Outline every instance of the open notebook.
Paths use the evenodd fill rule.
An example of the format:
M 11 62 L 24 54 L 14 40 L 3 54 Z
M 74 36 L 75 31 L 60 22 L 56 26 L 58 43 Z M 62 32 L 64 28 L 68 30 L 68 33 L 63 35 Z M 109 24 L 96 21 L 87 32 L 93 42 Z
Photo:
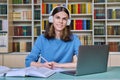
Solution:
M 56 71 L 48 68 L 42 67 L 36 68 L 38 67 L 30 67 L 18 69 L 9 69 L 11 68 L 1 66 L 0 69 L 0 75 L 3 76 L 28 76 L 41 77 L 48 77 L 54 74 Z
M 0 66 L 0 74 L 8 72 L 8 71 L 11 69 L 5 66 Z
M 70 69 L 57 68 L 51 69 L 43 67 L 38 67 L 40 68 L 36 67 L 32 67 L 22 68 L 14 68 L 12 69 L 5 66 L 0 66 L 0 76 L 14 76 L 12 77 L 17 76 L 21 76 L 22 77 L 27 76 L 40 77 L 48 77 L 52 75 L 57 72 L 60 72 L 65 71 Z

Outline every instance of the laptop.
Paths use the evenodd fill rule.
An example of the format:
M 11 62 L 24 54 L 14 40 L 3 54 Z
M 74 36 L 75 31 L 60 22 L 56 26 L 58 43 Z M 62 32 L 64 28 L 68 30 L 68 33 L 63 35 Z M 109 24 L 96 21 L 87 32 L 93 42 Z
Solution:
M 107 66 L 108 60 L 109 50 L 108 45 L 83 45 L 79 47 L 78 59 L 76 69 L 74 70 L 60 72 L 66 74 L 79 76 L 84 75 L 99 73 L 106 72 L 107 70 Z

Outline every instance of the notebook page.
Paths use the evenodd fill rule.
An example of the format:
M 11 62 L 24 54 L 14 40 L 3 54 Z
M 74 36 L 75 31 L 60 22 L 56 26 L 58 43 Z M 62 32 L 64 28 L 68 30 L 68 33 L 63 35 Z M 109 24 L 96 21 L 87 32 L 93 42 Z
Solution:
M 0 74 L 2 74 L 7 72 L 11 69 L 5 66 L 0 66 Z

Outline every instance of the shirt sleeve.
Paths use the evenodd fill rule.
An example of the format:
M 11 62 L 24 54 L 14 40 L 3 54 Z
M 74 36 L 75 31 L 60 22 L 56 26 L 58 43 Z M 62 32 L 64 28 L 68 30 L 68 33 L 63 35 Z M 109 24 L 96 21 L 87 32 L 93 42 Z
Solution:
M 41 41 L 41 36 L 39 36 L 36 40 L 36 41 L 30 53 L 31 54 L 28 54 L 25 60 L 25 63 L 26 67 L 29 67 L 32 61 L 33 62 L 37 62 L 41 53 L 41 44 L 42 46 Z
M 81 44 L 81 42 L 78 36 L 76 34 L 74 37 L 74 51 L 75 55 L 78 55 L 79 47 Z

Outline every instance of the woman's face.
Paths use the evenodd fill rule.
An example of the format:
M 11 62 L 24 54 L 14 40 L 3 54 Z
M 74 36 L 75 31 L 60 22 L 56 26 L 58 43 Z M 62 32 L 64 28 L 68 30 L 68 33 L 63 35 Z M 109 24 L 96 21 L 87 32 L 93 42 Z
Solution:
M 66 27 L 68 18 L 67 12 L 66 14 L 64 11 L 62 11 L 57 13 L 53 16 L 53 24 L 56 32 L 57 31 L 61 31 Z

